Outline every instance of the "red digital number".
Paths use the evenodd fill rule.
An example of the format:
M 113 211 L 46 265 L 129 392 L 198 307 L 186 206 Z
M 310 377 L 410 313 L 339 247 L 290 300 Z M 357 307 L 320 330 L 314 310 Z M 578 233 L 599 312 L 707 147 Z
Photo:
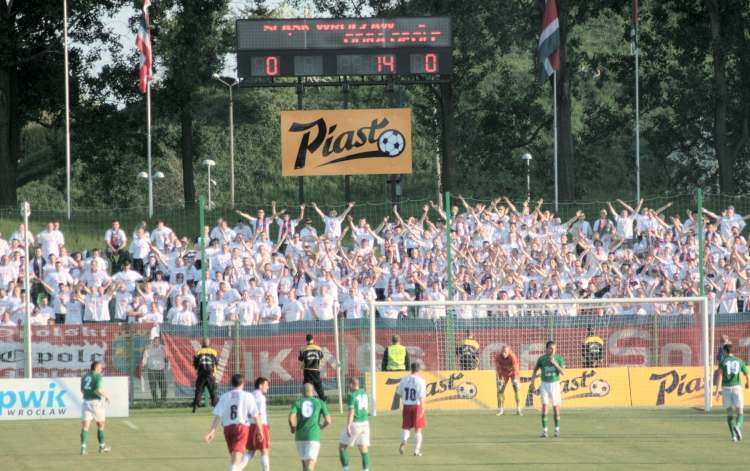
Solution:
M 267 76 L 279 76 L 279 57 L 275 56 L 268 56 L 265 60 L 265 72 Z
M 431 53 L 424 56 L 424 68 L 426 73 L 436 73 L 438 70 L 438 59 L 437 54 Z
M 377 69 L 378 73 L 388 72 L 391 73 L 395 73 L 395 57 L 392 55 L 377 55 Z

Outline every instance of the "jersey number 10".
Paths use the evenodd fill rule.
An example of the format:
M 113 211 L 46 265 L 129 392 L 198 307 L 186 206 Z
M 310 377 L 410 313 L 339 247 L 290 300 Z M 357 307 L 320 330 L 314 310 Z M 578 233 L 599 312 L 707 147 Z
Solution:
M 405 388 L 405 398 L 403 399 L 410 401 L 416 401 L 417 392 L 416 389 L 412 388 Z

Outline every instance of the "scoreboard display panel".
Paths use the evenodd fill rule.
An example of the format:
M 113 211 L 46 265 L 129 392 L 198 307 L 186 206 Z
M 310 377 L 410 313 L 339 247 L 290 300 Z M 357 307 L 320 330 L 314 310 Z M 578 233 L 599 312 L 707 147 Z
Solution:
M 238 73 L 242 78 L 365 75 L 450 75 L 452 70 L 452 39 L 450 18 L 446 17 L 404 18 L 294 19 L 237 20 Z

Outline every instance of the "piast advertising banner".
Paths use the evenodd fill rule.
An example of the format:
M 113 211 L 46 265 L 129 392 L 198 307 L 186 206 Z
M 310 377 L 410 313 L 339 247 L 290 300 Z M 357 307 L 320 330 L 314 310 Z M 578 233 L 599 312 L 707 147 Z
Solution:
M 496 375 L 494 371 L 488 370 L 478 370 L 474 371 L 423 371 L 418 374 L 427 382 L 425 405 L 427 409 L 468 409 L 491 408 L 496 407 Z M 401 404 L 400 400 L 396 393 L 400 380 L 409 373 L 406 372 L 377 372 L 376 377 L 377 384 L 376 407 L 378 411 L 398 410 Z
M 615 368 L 587 368 L 581 369 L 575 368 L 565 369 L 565 374 L 560 377 L 560 385 L 564 407 L 629 407 L 631 404 L 628 368 L 623 367 Z M 541 381 L 538 376 L 532 386 L 531 382 L 532 370 L 521 371 L 521 383 L 519 392 L 525 407 L 538 407 L 541 403 L 539 392 Z M 514 405 L 512 389 L 509 385 L 506 389 L 506 405 Z
M 665 367 L 661 368 L 630 368 L 630 376 L 633 406 L 703 406 L 704 384 L 704 371 L 702 367 Z M 720 401 L 713 400 L 716 405 L 720 405 Z
M 282 172 L 284 176 L 379 174 L 403 174 L 412 173 L 412 153 L 411 110 L 407 108 L 391 109 L 321 110 L 287 111 L 281 113 L 281 136 Z

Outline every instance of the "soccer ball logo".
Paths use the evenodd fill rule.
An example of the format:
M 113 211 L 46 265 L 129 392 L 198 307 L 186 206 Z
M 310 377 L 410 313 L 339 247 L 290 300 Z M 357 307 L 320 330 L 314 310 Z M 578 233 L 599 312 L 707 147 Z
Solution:
M 378 139 L 378 148 L 382 153 L 391 157 L 396 157 L 404 151 L 405 145 L 405 138 L 399 131 L 391 129 L 383 132 Z
M 472 399 L 476 397 L 478 392 L 477 386 L 474 383 L 468 382 L 461 384 L 456 388 L 459 398 L 464 399 Z
M 611 388 L 607 381 L 603 380 L 596 380 L 591 384 L 590 389 L 591 395 L 595 397 L 603 397 L 608 395 Z

